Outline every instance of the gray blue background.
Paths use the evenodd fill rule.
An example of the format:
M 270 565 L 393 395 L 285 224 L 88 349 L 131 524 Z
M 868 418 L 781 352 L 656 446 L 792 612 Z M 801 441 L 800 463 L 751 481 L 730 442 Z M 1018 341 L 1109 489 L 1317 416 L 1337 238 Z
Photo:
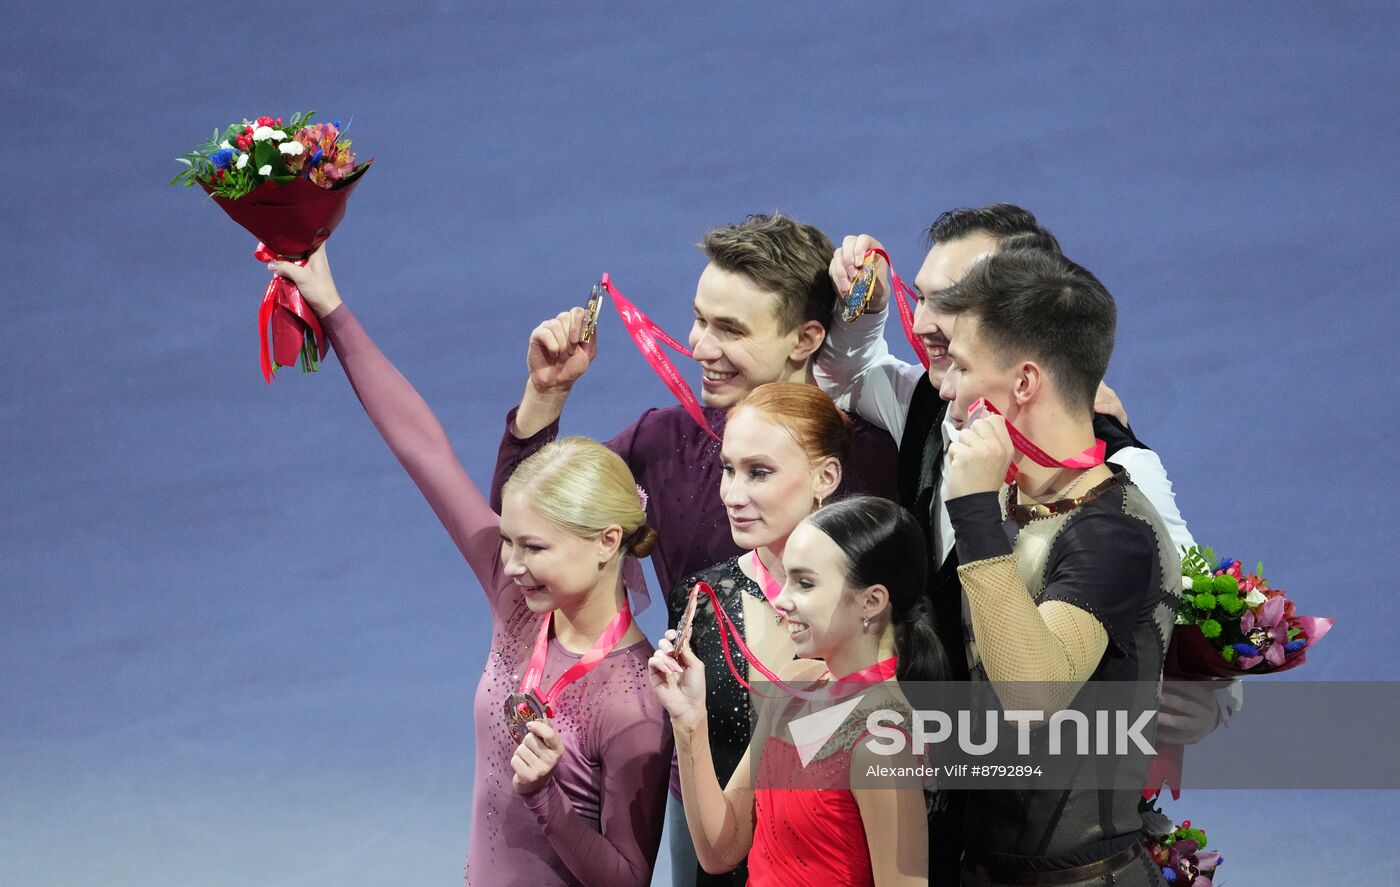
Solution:
M 0 423 L 0 885 L 413 885 L 458 883 L 466 846 L 471 775 L 470 702 L 489 636 L 475 580 L 363 416 L 334 360 L 314 378 L 287 371 L 269 388 L 257 374 L 255 312 L 267 274 L 250 256 L 254 242 L 198 193 L 167 187 L 178 156 L 233 119 L 307 109 L 347 120 L 361 155 L 378 157 L 328 250 L 343 294 L 381 345 L 436 407 L 474 479 L 487 482 L 503 417 L 522 387 L 524 341 L 535 322 L 581 300 L 604 269 L 666 328 L 683 335 L 702 255 L 692 247 L 706 228 L 777 207 L 840 234 L 873 231 L 909 277 L 921 261 L 920 233 L 941 209 L 1010 199 L 1033 209 L 1116 294 L 1122 319 L 1111 375 L 1141 436 L 1161 452 L 1196 538 L 1266 567 L 1307 612 L 1337 616 L 1338 627 L 1297 678 L 1400 679 L 1394 580 L 1396 310 L 1398 9 L 1394 3 L 575 4 L 559 3 L 92 4 L 9 2 L 0 41 L 3 141 Z M 1280 771 L 1277 791 L 1191 791 L 1167 810 L 1206 828 L 1228 859 L 1220 883 L 1395 884 L 1400 871 L 1393 835 L 1395 792 L 1293 792 Z M 608 316 L 599 360 L 569 405 L 567 430 L 604 437 L 668 395 Z M 1260 746 L 1238 766 L 1267 770 L 1270 749 Z

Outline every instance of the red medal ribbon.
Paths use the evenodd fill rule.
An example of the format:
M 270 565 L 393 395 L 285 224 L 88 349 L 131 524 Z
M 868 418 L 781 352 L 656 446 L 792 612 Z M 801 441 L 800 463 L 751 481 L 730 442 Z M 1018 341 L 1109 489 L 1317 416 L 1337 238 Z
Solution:
M 277 365 L 288 366 L 294 365 L 306 344 L 306 332 L 311 331 L 319 358 L 324 359 L 328 351 L 327 341 L 318 318 L 292 281 L 280 276 L 274 276 L 267 286 L 259 312 L 260 366 L 266 382 L 271 383 Z M 264 263 L 275 261 L 291 261 L 300 266 L 307 264 L 305 259 L 287 259 L 273 252 L 264 243 L 259 242 L 253 257 Z
M 906 339 L 918 356 L 926 371 L 930 363 L 926 348 L 914 331 L 914 315 L 910 303 L 918 304 L 918 294 L 901 279 L 894 269 L 893 264 L 887 252 L 879 247 L 867 251 L 865 255 L 876 254 L 885 260 L 889 269 L 892 284 L 893 298 L 898 310 Z
M 547 716 L 553 717 L 552 701 L 566 686 L 582 677 L 595 668 L 611 651 L 615 644 L 625 635 L 632 625 L 632 616 L 629 605 L 625 601 L 619 612 L 582 658 L 563 673 L 543 696 L 538 696 L 538 688 L 543 675 L 553 611 L 542 618 L 536 642 L 519 691 L 523 694 L 535 693 L 543 704 Z
M 1077 455 L 1062 461 L 1056 460 L 1040 448 L 1014 426 L 1010 421 L 1006 421 L 1005 426 L 1015 449 L 1038 465 L 1049 468 L 1054 467 L 1088 469 L 1104 464 L 1107 444 L 1102 440 L 1096 439 L 1094 445 Z M 968 408 L 969 424 L 981 415 L 981 410 L 999 416 L 1003 415 L 996 407 L 984 398 L 980 398 Z M 1014 464 L 1009 467 L 1005 483 L 1011 484 L 1018 470 Z
M 757 549 L 755 549 L 752 553 L 757 582 L 767 601 L 781 619 L 786 617 L 785 613 L 777 607 L 776 600 L 782 592 L 782 586 L 772 576 L 764 565 Z
M 672 362 L 657 345 L 657 340 L 687 357 L 692 357 L 691 351 L 666 333 L 613 286 L 609 274 L 603 273 L 601 282 L 617 305 L 618 312 L 629 334 L 647 362 L 696 423 L 712 438 L 720 440 L 706 420 L 700 405 L 692 390 L 683 380 Z
M 787 695 L 808 700 L 827 699 L 832 695 L 830 691 L 806 691 L 797 689 L 785 683 L 748 648 L 739 629 L 734 625 L 721 605 L 713 588 L 708 583 L 700 582 L 696 584 L 709 598 L 718 623 L 721 644 L 728 668 L 737 681 L 748 691 L 764 698 L 774 698 L 756 691 L 740 673 L 732 658 L 730 647 L 730 635 L 751 666 Z M 897 657 L 890 657 L 835 681 L 834 684 L 885 681 L 894 676 L 897 668 Z M 843 693 L 837 693 L 838 697 L 855 691 L 850 689 Z

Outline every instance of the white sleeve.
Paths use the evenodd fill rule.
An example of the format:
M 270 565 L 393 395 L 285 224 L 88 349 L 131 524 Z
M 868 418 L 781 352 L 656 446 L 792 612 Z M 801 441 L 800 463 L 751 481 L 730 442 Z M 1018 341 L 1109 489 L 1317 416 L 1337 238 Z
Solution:
M 1158 456 L 1154 451 L 1138 447 L 1125 447 L 1108 457 L 1108 461 L 1127 470 L 1131 480 L 1141 491 L 1158 512 L 1177 550 L 1194 546 L 1195 542 L 1176 504 L 1172 485 Z
M 913 392 L 923 371 L 922 367 L 902 361 L 891 355 L 884 337 L 884 329 L 888 311 L 866 313 L 849 324 L 834 316 L 826 342 L 818 353 L 813 365 L 814 376 L 820 388 L 831 396 L 837 405 L 888 431 L 897 443 L 901 440 Z
M 1215 692 L 1216 698 L 1220 711 L 1220 725 L 1224 726 L 1243 707 L 1244 701 L 1243 681 L 1237 677 Z

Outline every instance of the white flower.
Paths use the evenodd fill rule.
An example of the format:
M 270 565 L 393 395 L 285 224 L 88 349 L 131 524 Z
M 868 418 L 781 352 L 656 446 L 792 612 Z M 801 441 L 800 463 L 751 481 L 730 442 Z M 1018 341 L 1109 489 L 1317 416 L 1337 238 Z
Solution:
M 280 129 L 274 129 L 271 133 L 273 138 L 279 141 L 285 140 L 287 136 L 286 132 Z
M 235 165 L 236 169 L 241 169 L 245 168 L 248 162 L 249 155 L 245 153 L 239 155 Z
M 295 141 L 288 141 L 279 145 L 279 151 L 286 155 L 293 156 L 302 154 L 306 148 L 302 143 Z
M 1257 589 L 1252 589 L 1244 598 L 1244 602 L 1251 607 L 1255 607 L 1266 603 L 1268 599 L 1264 594 Z
M 222 149 L 233 150 L 233 145 L 226 140 L 221 142 L 219 147 Z
M 271 127 L 263 126 L 259 126 L 254 129 L 253 136 L 253 141 L 262 141 L 267 140 L 273 137 L 274 131 Z
M 1182 580 L 1183 590 L 1188 592 L 1192 590 L 1193 586 L 1193 577 L 1189 575 L 1183 575 Z
M 264 176 L 268 176 L 272 173 L 272 168 L 271 163 L 263 166 L 258 169 L 258 174 Z

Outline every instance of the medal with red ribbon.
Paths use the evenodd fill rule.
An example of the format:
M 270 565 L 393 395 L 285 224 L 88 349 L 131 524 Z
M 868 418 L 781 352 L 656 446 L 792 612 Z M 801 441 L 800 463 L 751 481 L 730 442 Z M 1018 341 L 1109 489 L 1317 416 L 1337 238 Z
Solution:
M 712 438 L 720 440 L 709 424 L 694 393 L 683 380 L 672 362 L 658 346 L 657 340 L 686 357 L 692 357 L 692 352 L 668 334 L 615 288 L 608 273 L 604 273 L 599 284 L 611 295 L 626 329 L 646 361 L 696 423 Z
M 1094 445 L 1077 455 L 1064 460 L 1056 460 L 1035 444 L 1009 421 L 1005 421 L 1005 426 L 1014 448 L 1036 464 L 1046 468 L 1087 469 L 1103 464 L 1105 460 L 1106 445 L 1103 440 L 1096 439 Z M 984 398 L 980 398 L 969 407 L 967 426 L 986 414 L 1003 415 L 996 407 Z M 1017 473 L 1017 467 L 1013 464 L 1009 468 L 1004 483 L 1011 484 Z
M 898 669 L 896 656 L 886 659 L 832 682 L 837 685 L 846 684 L 846 688 L 831 687 L 821 691 L 807 691 L 798 689 L 784 682 L 770 669 L 762 663 L 745 643 L 742 633 L 725 612 L 713 588 L 708 583 L 700 582 L 695 585 L 709 597 L 718 624 L 722 650 L 730 672 L 745 689 L 757 696 L 764 698 L 777 698 L 758 692 L 740 673 L 733 660 L 730 645 L 730 637 L 751 666 L 777 687 L 783 694 L 806 700 L 819 700 L 828 699 L 833 695 L 846 695 L 859 689 L 850 685 L 865 682 L 881 682 L 893 677 Z
M 300 358 L 303 372 L 316 372 L 320 360 L 325 358 L 329 347 L 318 317 L 291 280 L 275 275 L 268 284 L 259 312 L 260 365 L 265 381 L 270 383 L 278 366 L 292 366 Z M 290 261 L 300 266 L 306 265 L 306 258 L 292 259 L 280 256 L 260 241 L 253 256 L 261 262 Z
M 878 256 L 884 259 L 889 269 L 892 289 L 892 300 L 896 305 L 906 339 L 918 356 L 922 365 L 927 369 L 930 361 L 925 347 L 914 331 L 914 315 L 911 303 L 916 305 L 919 299 L 918 294 L 902 280 L 894 269 L 892 261 L 885 249 L 875 248 L 865 252 L 865 261 L 869 263 L 873 256 Z M 868 282 L 864 283 L 865 291 L 859 292 L 861 286 L 853 285 L 848 299 L 857 298 L 863 301 L 868 301 L 870 291 L 873 291 L 874 271 L 872 266 Z M 863 304 L 858 311 L 851 305 L 845 313 L 852 321 L 863 309 Z
M 553 702 L 564 688 L 593 670 L 611 651 L 632 625 L 632 616 L 629 605 L 625 601 L 619 612 L 585 654 L 559 677 L 542 696 L 539 691 L 547 654 L 549 633 L 553 618 L 552 612 L 543 617 L 531 657 L 519 692 L 509 694 L 504 705 L 505 723 L 512 738 L 518 745 L 528 733 L 527 724 L 531 721 L 553 717 Z

